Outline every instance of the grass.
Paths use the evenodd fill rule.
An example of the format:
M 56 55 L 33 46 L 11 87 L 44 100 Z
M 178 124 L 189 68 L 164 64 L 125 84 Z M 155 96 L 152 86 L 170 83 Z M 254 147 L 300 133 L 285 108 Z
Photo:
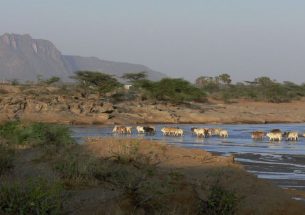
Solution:
M 161 213 L 169 212 L 172 206 L 170 200 L 172 196 L 174 196 L 176 191 L 183 189 L 182 183 L 184 179 L 183 175 L 177 172 L 172 171 L 168 173 L 159 173 L 157 167 L 160 160 L 159 155 L 151 149 L 144 152 L 140 150 L 140 143 L 136 140 L 131 141 L 122 141 L 116 142 L 116 146 L 112 147 L 103 155 L 99 156 L 86 149 L 87 145 L 76 145 L 69 148 L 68 147 L 56 156 L 53 161 L 53 167 L 59 173 L 62 180 L 68 189 L 78 189 L 85 186 L 95 186 L 100 185 L 114 188 L 121 191 L 123 196 L 129 200 L 133 213 L 142 208 L 147 213 Z M 161 152 L 165 150 L 162 145 L 160 147 Z
M 60 173 L 60 176 L 66 186 L 70 187 L 74 187 L 90 185 L 98 185 L 98 179 L 101 178 L 104 171 L 104 165 L 101 160 L 97 158 L 93 155 L 91 155 L 85 152 L 86 150 L 82 146 L 76 145 L 74 146 L 68 147 L 61 151 L 53 160 L 53 166 L 56 171 Z
M 35 215 L 56 214 L 61 214 L 61 211 L 63 200 L 64 199 L 62 186 L 58 183 L 50 183 L 43 179 L 38 178 L 36 179 L 32 179 L 27 181 L 23 184 L 15 182 L 16 183 L 2 183 L 0 187 L 0 209 L 6 214 L 31 214 Z
M 25 123 L 18 121 L 12 121 L 1 125 L 0 128 L 0 176 L 13 168 L 14 160 L 19 158 L 14 156 L 17 154 L 21 157 L 24 149 L 28 149 L 27 152 L 33 147 L 39 147 L 42 149 L 48 149 L 48 153 L 52 151 L 54 156 L 55 149 L 58 150 L 73 145 L 74 141 L 67 127 L 59 125 L 54 125 L 39 123 Z M 45 178 L 37 178 L 33 179 L 28 177 L 25 178 L 16 178 L 16 180 L 3 182 L 2 178 L 0 182 L 0 212 L 7 214 L 61 214 L 61 206 L 63 199 L 64 190 L 60 182 L 51 182 Z M 35 169 L 35 164 L 30 161 L 26 165 L 30 165 Z
M 9 170 L 13 168 L 14 152 L 12 149 L 10 149 L 5 145 L 1 143 L 0 144 L 0 176 L 5 173 L 9 171 Z
M 40 123 L 23 123 L 19 121 L 12 121 L 4 124 L 0 126 L 0 137 L 6 140 L 9 144 L 28 145 L 32 146 L 51 145 L 59 146 L 68 145 L 74 143 L 74 141 L 70 134 L 69 128 L 65 126 L 59 125 Z

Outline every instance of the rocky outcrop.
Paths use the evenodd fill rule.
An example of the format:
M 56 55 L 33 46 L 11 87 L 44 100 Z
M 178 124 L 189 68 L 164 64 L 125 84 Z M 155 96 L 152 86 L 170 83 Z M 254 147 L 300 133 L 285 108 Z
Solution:
M 244 101 L 229 104 L 225 104 L 218 102 L 201 104 L 197 103 L 185 105 L 176 105 L 162 102 L 140 101 L 126 101 L 114 104 L 101 99 L 98 94 L 92 94 L 84 97 L 78 92 L 71 92 L 63 94 L 58 87 L 42 86 L 22 86 L 0 85 L 0 122 L 15 119 L 19 119 L 29 121 L 35 121 L 70 124 L 134 124 L 157 123 L 170 123 L 174 124 L 183 123 L 284 123 L 305 122 L 305 100 L 296 101 L 289 103 L 283 103 L 279 104 Z
M 97 99 L 77 99 L 73 96 L 69 97 L 67 96 L 55 95 L 41 96 L 29 95 L 21 93 L 10 94 L 2 95 L 0 102 L 0 120 L 3 121 L 14 119 L 18 119 L 30 121 L 55 122 L 59 123 L 74 124 L 106 123 L 114 109 L 112 103 L 102 102 Z

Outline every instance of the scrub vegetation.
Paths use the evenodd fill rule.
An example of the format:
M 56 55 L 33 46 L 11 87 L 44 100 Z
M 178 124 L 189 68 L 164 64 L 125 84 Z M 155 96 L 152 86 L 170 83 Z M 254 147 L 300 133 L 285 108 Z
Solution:
M 1 155 L 0 196 L 0 214 L 112 214 L 261 214 L 257 207 L 264 208 L 268 211 L 276 210 L 283 214 L 295 214 L 303 206 L 291 200 L 289 196 L 279 189 L 259 181 L 254 177 L 246 173 L 232 162 L 231 158 L 214 156 L 207 152 L 200 150 L 180 148 L 150 141 L 135 139 L 90 138 L 84 143 L 78 144 L 72 139 L 68 127 L 60 125 L 13 121 L 0 126 L 0 151 Z
M 128 84 L 132 85 L 131 90 L 127 92 L 122 89 L 122 85 L 117 82 L 114 77 L 96 72 L 84 71 L 77 71 L 75 78 L 84 89 L 96 90 L 103 93 L 114 92 L 111 95 L 114 100 L 121 101 L 133 99 L 140 97 L 143 99 L 150 99 L 158 101 L 163 101 L 175 103 L 186 103 L 191 101 L 200 102 L 206 102 L 208 97 L 229 102 L 235 99 L 248 99 L 256 101 L 260 101 L 276 103 L 288 102 L 299 99 L 305 96 L 305 84 L 299 85 L 286 81 L 281 83 L 264 76 L 256 78 L 252 81 L 248 81 L 233 83 L 229 74 L 224 73 L 214 77 L 202 76 L 197 78 L 194 84 L 180 78 L 164 78 L 159 81 L 154 81 L 148 80 L 145 72 L 133 73 L 127 73 L 122 76 L 121 79 L 125 79 Z
M 297 100 L 305 96 L 305 84 L 300 85 L 290 82 L 286 82 L 280 83 L 268 77 L 259 77 L 251 81 L 239 82 L 232 85 L 230 77 L 228 74 L 218 76 L 214 77 L 207 77 L 203 76 L 196 79 L 196 86 L 204 91 L 211 97 L 229 102 L 233 99 L 248 99 L 256 101 L 272 102 L 273 103 L 289 102 L 293 100 Z

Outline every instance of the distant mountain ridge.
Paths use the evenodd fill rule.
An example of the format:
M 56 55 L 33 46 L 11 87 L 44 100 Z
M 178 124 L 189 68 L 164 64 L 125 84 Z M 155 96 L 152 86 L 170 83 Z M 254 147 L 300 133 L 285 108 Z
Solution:
M 0 80 L 4 80 L 35 81 L 39 75 L 40 76 L 45 79 L 55 76 L 59 77 L 65 81 L 71 81 L 70 77 L 73 76 L 75 71 L 80 70 L 87 70 L 98 71 L 119 77 L 128 72 L 139 72 L 143 71 L 147 72 L 148 78 L 152 80 L 158 80 L 167 76 L 159 72 L 154 71 L 143 65 L 119 62 L 106 61 L 95 57 L 85 57 L 69 55 L 62 55 L 51 41 L 40 39 L 34 39 L 29 35 L 10 34 L 6 33 L 0 37 Z

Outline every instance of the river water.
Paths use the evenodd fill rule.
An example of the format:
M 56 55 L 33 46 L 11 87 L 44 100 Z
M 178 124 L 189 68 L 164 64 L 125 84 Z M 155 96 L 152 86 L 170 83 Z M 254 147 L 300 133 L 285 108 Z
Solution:
M 279 128 L 283 131 L 299 131 L 302 135 L 305 131 L 305 124 L 252 124 L 232 125 L 228 124 L 224 125 L 210 125 L 206 124 L 202 125 L 179 124 L 178 127 L 184 129 L 185 133 L 183 137 L 175 137 L 163 136 L 160 129 L 166 126 L 177 126 L 175 125 L 158 124 L 160 125 L 155 125 L 157 132 L 154 136 L 144 135 L 138 135 L 134 128 L 132 135 L 112 135 L 112 127 L 100 126 L 81 127 L 83 126 L 72 127 L 73 136 L 80 142 L 86 137 L 103 137 L 108 136 L 121 137 L 130 137 L 143 138 L 151 140 L 161 140 L 168 143 L 184 147 L 188 147 L 202 149 L 220 155 L 234 155 L 238 162 L 245 166 L 246 170 L 256 175 L 260 178 L 271 180 L 279 186 L 283 188 L 290 188 L 305 191 L 305 138 L 300 137 L 299 141 L 295 142 L 282 140 L 281 142 L 269 142 L 267 138 L 261 141 L 253 141 L 250 136 L 251 131 L 260 130 L 268 131 L 275 128 Z M 217 127 L 229 130 L 229 138 L 223 139 L 218 137 L 202 138 L 198 138 L 192 135 L 190 131 L 191 127 Z

